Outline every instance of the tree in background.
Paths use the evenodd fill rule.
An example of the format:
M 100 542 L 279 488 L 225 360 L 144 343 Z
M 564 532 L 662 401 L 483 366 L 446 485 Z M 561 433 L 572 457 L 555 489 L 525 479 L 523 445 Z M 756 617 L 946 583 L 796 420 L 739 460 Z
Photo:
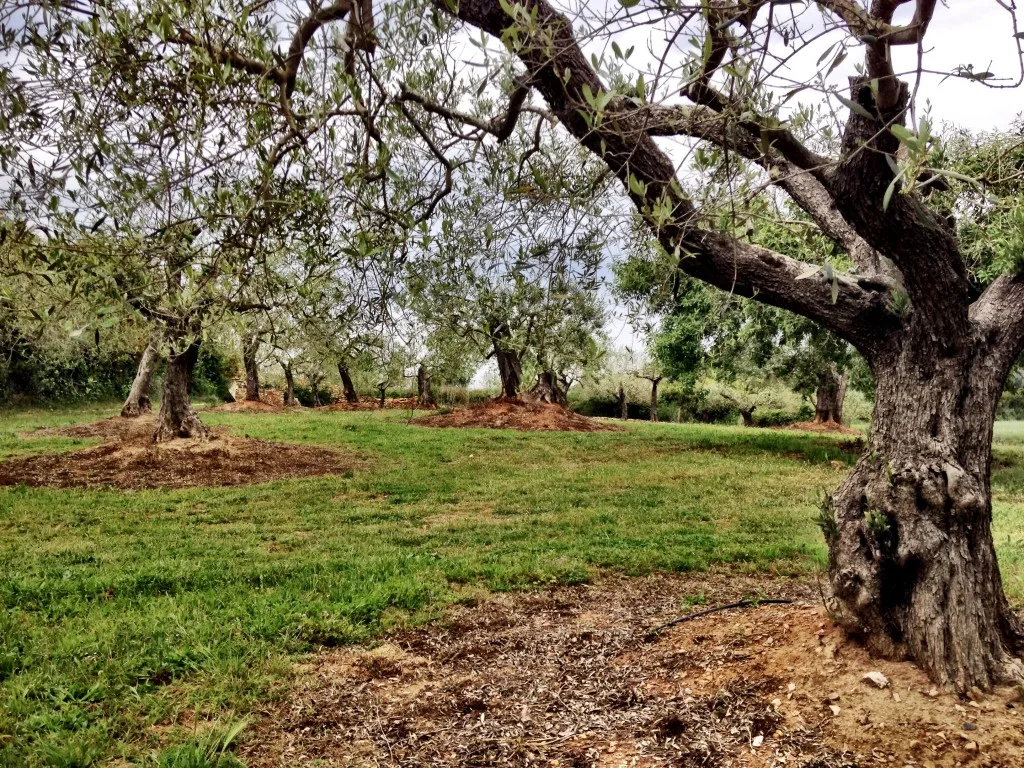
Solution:
M 602 181 L 588 165 L 566 167 L 565 147 L 529 156 L 514 173 L 504 168 L 509 159 L 522 154 L 535 139 L 519 132 L 488 153 L 484 167 L 466 175 L 464 190 L 441 203 L 444 217 L 438 233 L 425 239 L 427 247 L 410 259 L 408 283 L 412 309 L 436 338 L 457 336 L 478 350 L 480 358 L 496 360 L 503 397 L 516 398 L 522 394 L 541 402 L 566 404 L 566 390 L 598 356 L 597 337 L 604 325 L 604 312 L 598 297 L 598 269 L 610 228 L 601 218 Z M 559 195 L 576 188 L 588 201 L 577 209 L 566 211 Z

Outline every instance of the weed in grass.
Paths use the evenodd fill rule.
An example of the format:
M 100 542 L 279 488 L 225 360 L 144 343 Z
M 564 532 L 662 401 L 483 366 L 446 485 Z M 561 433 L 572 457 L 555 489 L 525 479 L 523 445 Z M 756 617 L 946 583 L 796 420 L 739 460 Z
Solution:
M 247 723 L 240 721 L 225 729 L 212 731 L 204 736 L 194 736 L 184 743 L 170 747 L 150 756 L 143 764 L 148 768 L 244 768 L 244 765 L 230 750 Z

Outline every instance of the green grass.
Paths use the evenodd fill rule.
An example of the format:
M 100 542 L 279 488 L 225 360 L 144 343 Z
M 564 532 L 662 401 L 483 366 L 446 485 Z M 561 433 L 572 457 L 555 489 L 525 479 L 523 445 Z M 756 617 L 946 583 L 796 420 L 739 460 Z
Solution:
M 814 520 L 819 495 L 839 482 L 845 472 L 830 463 L 854 461 L 832 439 L 799 433 L 724 427 L 634 424 L 625 433 L 533 434 L 484 430 L 435 430 L 408 426 L 403 413 L 294 413 L 280 415 L 209 413 L 203 418 L 256 438 L 336 446 L 360 456 L 366 465 L 351 476 L 282 481 L 243 488 L 124 493 L 0 488 L 0 765 L 100 766 L 119 756 L 133 763 L 200 766 L 216 741 L 174 724 L 185 711 L 201 722 L 228 726 L 286 688 L 293 658 L 318 647 L 364 640 L 396 624 L 429 620 L 450 604 L 482 589 L 506 590 L 589 580 L 603 567 L 631 573 L 721 567 L 795 575 L 821 569 L 825 550 Z M 1024 552 L 1018 532 L 1024 513 L 1024 446 L 1001 445 L 996 487 L 996 535 L 1012 599 L 1024 597 Z M 76 441 L 18 436 L 27 429 L 112 415 L 117 409 L 0 413 L 0 455 L 70 448 Z

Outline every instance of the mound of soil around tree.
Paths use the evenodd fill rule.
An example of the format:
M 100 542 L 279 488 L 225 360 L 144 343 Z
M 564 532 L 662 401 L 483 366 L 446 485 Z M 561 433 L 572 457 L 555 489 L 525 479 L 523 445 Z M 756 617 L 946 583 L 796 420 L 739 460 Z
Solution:
M 307 477 L 348 472 L 357 467 L 358 461 L 334 451 L 312 446 L 268 442 L 233 435 L 214 427 L 209 440 L 182 439 L 156 444 L 151 441 L 156 427 L 155 415 L 134 419 L 116 418 L 55 430 L 45 430 L 46 434 L 105 439 L 102 445 L 66 453 L 30 456 L 0 462 L 0 486 L 19 485 L 59 488 L 118 488 L 127 489 L 238 486 L 294 477 Z
M 340 649 L 323 653 L 301 667 L 290 697 L 266 712 L 241 750 L 250 768 L 286 765 L 472 767 L 476 766 L 666 766 L 865 768 L 876 765 L 1018 767 L 1024 744 L 1024 706 L 1015 690 L 1003 689 L 967 700 L 934 689 L 922 672 L 911 664 L 873 660 L 829 621 L 811 584 L 718 576 L 708 579 L 660 575 L 642 579 L 612 578 L 599 584 L 489 599 L 476 606 L 458 606 L 437 626 L 394 634 L 374 650 Z M 651 635 L 650 629 L 680 613 L 688 597 L 723 603 L 766 589 L 794 600 L 792 605 L 765 605 L 707 615 Z
M 263 401 L 252 401 L 241 400 L 229 403 L 226 403 L 206 410 L 213 412 L 259 413 L 282 413 L 302 406 L 284 406 L 283 403 L 275 403 Z
M 451 411 L 413 419 L 411 423 L 423 426 L 438 427 L 511 429 L 521 431 L 560 431 L 577 432 L 622 431 L 618 426 L 579 415 L 562 406 L 511 399 L 497 399 L 487 403 L 468 406 Z
M 791 424 L 785 427 L 786 429 L 824 433 L 854 435 L 863 437 L 863 432 L 859 430 L 848 427 L 840 423 L 832 421 L 824 422 L 807 421 L 798 423 Z
M 363 398 L 353 404 L 344 400 L 319 408 L 325 411 L 363 411 L 380 409 L 380 401 Z M 431 407 L 418 404 L 417 397 L 405 397 L 401 398 L 387 398 L 383 409 L 410 410 L 425 410 Z

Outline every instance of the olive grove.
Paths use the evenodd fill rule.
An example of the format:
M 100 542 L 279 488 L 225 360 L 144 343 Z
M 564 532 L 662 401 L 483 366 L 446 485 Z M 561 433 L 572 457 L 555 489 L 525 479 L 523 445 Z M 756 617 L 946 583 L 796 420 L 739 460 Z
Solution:
M 915 659 L 935 681 L 967 689 L 1023 678 L 1024 635 L 1004 596 L 991 536 L 991 438 L 997 400 L 1024 343 L 1024 299 L 1020 239 L 1009 238 L 1001 269 L 975 270 L 957 233 L 956 217 L 966 206 L 941 207 L 928 192 L 952 172 L 936 160 L 937 140 L 917 95 L 921 78 L 929 75 L 928 35 L 937 0 L 730 0 L 557 4 L 550 0 L 450 0 L 273 2 L 145 0 L 138 3 L 38 2 L 39 15 L 5 40 L 29 58 L 6 68 L 7 128 L 24 139 L 0 152 L 19 214 L 51 229 L 59 213 L 68 225 L 133 229 L 134 253 L 165 254 L 164 292 L 178 307 L 225 252 L 248 254 L 269 220 L 229 211 L 229 201 L 265 200 L 271 185 L 239 186 L 246 177 L 280 180 L 322 165 L 323 152 L 332 153 L 336 199 L 326 206 L 337 225 L 374 233 L 360 250 L 388 274 L 413 251 L 430 252 L 450 196 L 473 199 L 472 174 L 459 173 L 488 148 L 506 143 L 516 130 L 572 138 L 621 188 L 615 215 L 638 216 L 683 275 L 801 316 L 855 348 L 868 362 L 877 388 L 869 449 L 822 509 L 835 614 L 880 655 Z M 174 188 L 184 207 L 153 199 L 102 224 L 104 202 L 85 214 L 73 210 L 95 169 L 118 165 L 126 146 L 145 156 L 151 142 L 196 159 L 173 177 L 196 182 Z M 828 269 L 749 236 L 747 200 L 782 195 L 847 256 L 849 267 Z M 734 206 L 708 205 L 687 169 L 698 151 L 717 151 Z M 194 314 L 175 312 L 171 321 L 170 366 L 195 350 Z M 794 82 L 784 63 L 824 37 L 831 40 L 818 68 Z M 943 75 L 976 80 L 978 87 L 1015 87 L 1024 75 L 961 68 Z M 540 140 L 517 148 L 508 170 L 530 180 L 545 150 Z M 994 1 L 1006 10 L 1006 26 L 991 33 L 1021 48 L 1013 2 Z M 119 182 L 120 188 L 168 190 L 149 173 Z M 829 78 L 849 55 L 861 60 L 847 84 Z M 959 191 L 964 201 L 986 191 L 981 175 Z M 119 126 L 94 126 L 82 116 L 112 112 Z M 895 64 L 898 48 L 918 53 L 908 72 Z M 567 207 L 579 195 L 570 188 L 556 188 Z M 59 74 L 72 71 L 82 82 L 63 84 Z M 47 94 L 24 83 L 49 82 Z M 76 105 L 74 91 L 95 94 Z M 190 257 L 201 243 L 207 258 Z

